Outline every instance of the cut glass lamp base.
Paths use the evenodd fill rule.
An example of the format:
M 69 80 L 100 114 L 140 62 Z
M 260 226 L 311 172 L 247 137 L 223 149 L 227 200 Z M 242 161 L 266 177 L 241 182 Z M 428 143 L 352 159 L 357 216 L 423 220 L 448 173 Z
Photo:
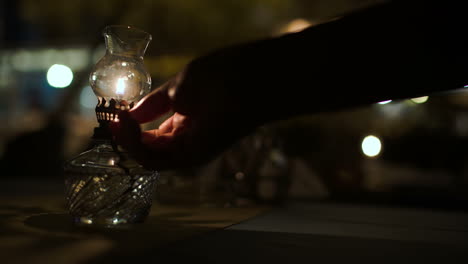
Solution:
M 122 153 L 116 153 L 109 146 L 102 145 L 80 155 L 65 166 L 65 187 L 69 210 L 76 224 L 83 225 L 115 226 L 120 225 L 126 225 L 144 222 L 151 208 L 153 195 L 156 181 L 158 177 L 158 173 L 154 171 L 149 171 L 129 159 L 125 159 L 126 166 L 118 165 L 122 157 Z

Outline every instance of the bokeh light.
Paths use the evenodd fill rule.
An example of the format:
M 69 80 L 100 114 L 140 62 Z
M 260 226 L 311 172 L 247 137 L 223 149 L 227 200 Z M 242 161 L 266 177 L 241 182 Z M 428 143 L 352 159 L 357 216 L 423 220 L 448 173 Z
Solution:
M 96 106 L 98 101 L 97 98 L 92 90 L 90 86 L 86 86 L 81 92 L 79 101 L 81 106 L 82 106 L 89 109 L 94 109 Z
M 412 98 L 411 101 L 417 104 L 421 104 L 427 102 L 429 98 L 429 96 L 424 96 L 420 97 Z
M 380 154 L 382 147 L 381 141 L 378 137 L 371 135 L 369 135 L 364 138 L 361 145 L 362 151 L 366 156 L 371 157 L 375 157 Z
M 292 21 L 287 25 L 286 30 L 289 33 L 293 33 L 301 31 L 312 25 L 309 21 L 306 20 L 301 18 L 299 18 Z
M 47 80 L 49 84 L 53 87 L 58 88 L 64 88 L 70 85 L 73 80 L 73 73 L 70 68 L 64 65 L 58 64 L 53 64 L 49 69 L 47 73 Z
M 305 19 L 301 18 L 298 18 L 291 21 L 279 28 L 275 34 L 282 35 L 282 34 L 293 33 L 299 32 L 313 25 L 313 23 Z
M 379 102 L 377 103 L 381 105 L 387 104 L 393 101 L 391 100 L 388 100 Z

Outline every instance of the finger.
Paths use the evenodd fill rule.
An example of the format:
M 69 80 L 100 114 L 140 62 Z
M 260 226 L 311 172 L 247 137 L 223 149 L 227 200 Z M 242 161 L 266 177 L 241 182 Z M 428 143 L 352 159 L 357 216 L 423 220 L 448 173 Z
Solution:
M 158 129 L 159 130 L 161 134 L 171 132 L 173 128 L 173 121 L 174 115 L 173 115 L 170 117 L 161 124 Z
M 173 126 L 172 133 L 177 134 L 183 133 L 184 131 L 188 130 L 191 123 L 191 118 L 187 116 L 177 113 L 173 114 L 172 128 Z
M 169 143 L 176 135 L 184 133 L 189 130 L 190 118 L 176 113 L 168 119 L 157 129 L 145 131 L 141 133 L 142 142 L 152 148 L 155 148 L 155 146 L 165 145 Z
M 130 116 L 134 119 L 139 123 L 145 123 L 153 120 L 157 118 L 170 110 L 172 106 L 171 100 L 168 94 L 168 89 L 172 84 L 174 82 L 169 81 L 143 98 L 135 107 L 130 110 Z
M 182 165 L 187 161 L 185 157 L 188 153 L 184 147 L 187 145 L 182 142 L 186 142 L 187 131 L 183 130 L 176 131 L 176 130 L 167 133 L 163 133 L 158 129 L 142 132 L 142 142 L 147 150 L 147 154 L 141 162 L 145 164 L 145 167 L 155 168 L 159 170 L 173 167 L 178 165 Z
M 183 126 L 186 124 L 187 120 L 187 116 L 186 115 L 178 114 L 180 113 L 175 113 L 173 116 L 173 125 L 174 127 Z
M 148 146 L 153 149 L 157 149 L 158 147 L 162 147 L 166 146 L 172 141 L 173 137 L 173 133 L 163 133 L 158 129 L 154 129 L 156 130 L 151 130 L 142 132 L 141 137 L 142 143 Z
M 142 132 L 141 137 L 142 135 L 142 141 L 144 144 L 148 144 L 151 142 L 155 141 L 158 137 L 163 136 L 167 136 L 167 133 L 171 133 L 173 130 L 173 117 L 175 116 L 171 116 L 160 125 L 158 129 L 149 130 Z

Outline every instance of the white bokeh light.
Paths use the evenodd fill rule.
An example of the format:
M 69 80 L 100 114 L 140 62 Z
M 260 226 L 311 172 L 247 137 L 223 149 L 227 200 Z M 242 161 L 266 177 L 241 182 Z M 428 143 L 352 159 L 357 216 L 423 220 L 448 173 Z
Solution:
M 364 138 L 361 145 L 362 151 L 366 156 L 370 157 L 374 157 L 380 154 L 382 147 L 382 145 L 380 140 L 378 137 L 371 135 L 369 135 Z
M 73 73 L 70 68 L 64 65 L 58 64 L 53 64 L 49 69 L 47 73 L 47 80 L 49 84 L 53 87 L 58 88 L 64 88 L 70 85 L 73 80 Z
M 81 92 L 79 101 L 82 106 L 89 109 L 94 109 L 96 106 L 98 101 L 95 95 L 90 86 L 86 86 Z
M 393 101 L 391 100 L 388 100 L 379 102 L 377 103 L 381 105 L 387 104 Z

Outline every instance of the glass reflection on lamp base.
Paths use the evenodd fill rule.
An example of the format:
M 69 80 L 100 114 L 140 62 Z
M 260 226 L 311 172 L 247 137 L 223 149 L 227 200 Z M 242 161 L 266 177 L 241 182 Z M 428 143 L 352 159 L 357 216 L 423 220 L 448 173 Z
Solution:
M 154 171 L 148 171 L 134 161 L 128 158 L 125 153 L 117 152 L 108 144 L 102 144 L 91 150 L 83 153 L 65 165 L 65 187 L 69 211 L 75 223 L 81 225 L 114 226 L 126 225 L 144 222 L 150 211 L 155 184 L 159 174 Z

